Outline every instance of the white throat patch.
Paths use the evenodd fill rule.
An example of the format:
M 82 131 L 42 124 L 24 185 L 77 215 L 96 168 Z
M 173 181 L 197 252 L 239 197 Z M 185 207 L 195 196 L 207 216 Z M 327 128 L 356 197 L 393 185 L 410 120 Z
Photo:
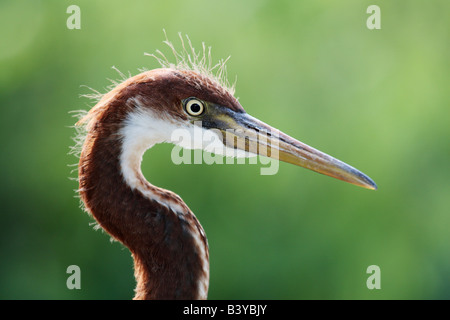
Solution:
M 134 98 L 130 101 L 136 106 L 136 110 L 128 115 L 124 125 L 120 133 L 122 137 L 122 151 L 120 159 L 122 174 L 127 184 L 133 189 L 138 189 L 145 195 L 154 200 L 166 205 L 157 194 L 151 194 L 142 183 L 144 180 L 141 170 L 141 163 L 144 152 L 148 149 L 159 143 L 169 142 L 186 149 L 203 149 L 208 152 L 226 156 L 243 157 L 254 156 L 253 154 L 227 147 L 223 144 L 222 139 L 216 131 L 201 128 L 201 126 L 188 123 L 177 122 L 166 119 L 160 117 L 149 109 L 144 107 L 138 98 Z M 181 208 L 172 208 L 178 211 Z

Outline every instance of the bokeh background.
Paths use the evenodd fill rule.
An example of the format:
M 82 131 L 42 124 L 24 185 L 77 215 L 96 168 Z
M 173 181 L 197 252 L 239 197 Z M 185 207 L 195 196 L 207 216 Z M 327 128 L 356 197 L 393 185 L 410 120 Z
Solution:
M 0 299 L 131 299 L 135 285 L 130 252 L 103 232 L 93 230 L 91 218 L 79 208 L 73 171 L 77 159 L 68 153 L 74 136 L 72 110 L 89 109 L 93 102 L 79 96 L 90 92 L 83 85 L 102 91 L 119 76 L 111 67 L 137 75 L 139 68 L 158 68 L 156 60 L 143 54 L 160 50 L 171 55 L 164 43 L 164 32 L 179 47 L 177 32 L 188 34 L 197 49 L 203 41 L 211 47 L 214 61 L 230 56 L 228 71 L 230 82 L 237 76 L 236 94 L 247 112 L 293 136 L 362 170 L 377 182 L 379 191 L 368 191 L 282 162 L 276 176 L 260 176 L 260 165 L 174 165 L 170 159 L 171 145 L 158 145 L 144 155 L 143 172 L 152 183 L 178 192 L 198 217 L 206 231 L 210 244 L 211 274 L 209 299 L 450 299 L 450 173 L 449 166 L 450 100 L 449 87 L 450 25 L 448 0 L 360 1 L 279 1 L 121 1 L 1 0 L 0 7 L 0 128 L 1 132 Z M 366 8 L 373 3 L 381 7 L 381 30 L 368 30 Z M 81 30 L 68 30 L 66 8 L 73 3 L 81 8 Z M 81 268 L 81 290 L 66 289 L 67 267 L 74 264 Z M 377 264 L 381 270 L 381 290 L 368 290 L 366 268 Z

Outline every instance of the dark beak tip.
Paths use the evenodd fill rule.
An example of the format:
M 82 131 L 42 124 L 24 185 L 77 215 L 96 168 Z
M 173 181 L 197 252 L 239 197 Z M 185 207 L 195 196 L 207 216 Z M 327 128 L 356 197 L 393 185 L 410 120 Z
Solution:
M 377 185 L 375 184 L 373 185 L 371 185 L 367 188 L 370 190 L 372 190 L 377 191 L 378 189 Z
M 365 188 L 376 191 L 377 189 L 378 191 L 378 187 L 377 185 L 372 179 L 367 176 L 364 176 L 365 183 L 364 186 Z

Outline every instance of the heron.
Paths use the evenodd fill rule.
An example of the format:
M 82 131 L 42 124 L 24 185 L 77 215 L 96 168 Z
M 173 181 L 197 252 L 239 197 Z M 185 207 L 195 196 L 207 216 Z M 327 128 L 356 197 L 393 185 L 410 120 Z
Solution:
M 208 243 L 204 230 L 194 214 L 178 195 L 171 191 L 153 185 L 145 178 L 141 170 L 141 163 L 144 152 L 158 143 L 173 143 L 185 148 L 195 148 L 202 145 L 192 135 L 192 145 L 173 140 L 172 132 L 181 129 L 191 132 L 195 129 L 214 135 L 224 155 L 234 154 L 238 151 L 250 155 L 260 155 L 299 166 L 369 189 L 378 188 L 373 180 L 353 167 L 301 142 L 248 114 L 234 95 L 234 87 L 224 80 L 225 60 L 211 68 L 210 49 L 206 51 L 203 44 L 203 55 L 183 49 L 182 54 L 174 51 L 177 64 L 169 63 L 162 53 L 157 58 L 162 66 L 151 70 L 144 70 L 135 76 L 123 77 L 122 82 L 116 82 L 77 123 L 83 130 L 78 166 L 79 194 L 86 210 L 109 235 L 129 249 L 133 258 L 136 283 L 134 299 L 207 299 L 209 284 L 209 254 Z

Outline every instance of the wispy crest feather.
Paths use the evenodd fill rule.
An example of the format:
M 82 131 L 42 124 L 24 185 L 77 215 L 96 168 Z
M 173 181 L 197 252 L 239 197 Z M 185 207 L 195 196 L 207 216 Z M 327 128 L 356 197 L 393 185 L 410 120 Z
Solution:
M 211 46 L 207 47 L 203 41 L 202 44 L 202 49 L 197 52 L 193 46 L 191 41 L 188 35 L 185 35 L 185 40 L 181 33 L 178 34 L 181 44 L 181 50 L 177 50 L 171 41 L 168 40 L 165 30 L 164 31 L 166 39 L 162 42 L 170 48 L 175 59 L 175 63 L 169 61 L 165 54 L 159 50 L 155 50 L 155 54 L 144 53 L 156 59 L 162 67 L 180 70 L 190 70 L 205 75 L 216 82 L 233 96 L 235 92 L 235 87 L 236 79 L 231 85 L 228 79 L 226 64 L 230 58 L 230 56 L 225 59 L 221 59 L 217 63 L 213 65 L 211 53 Z

